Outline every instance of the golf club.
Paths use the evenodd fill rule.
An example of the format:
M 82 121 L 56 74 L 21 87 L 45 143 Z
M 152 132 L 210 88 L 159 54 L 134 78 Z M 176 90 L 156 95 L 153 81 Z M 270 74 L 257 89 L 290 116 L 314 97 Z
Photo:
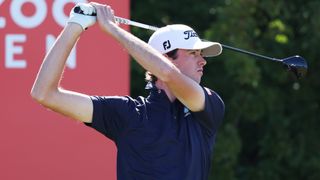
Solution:
M 262 59 L 266 60 L 275 61 L 283 64 L 289 71 L 293 72 L 295 76 L 299 79 L 300 79 L 306 76 L 308 67 L 306 60 L 302 57 L 298 55 L 293 56 L 281 59 L 275 58 L 273 58 L 255 53 L 244 50 L 230 46 L 222 44 L 223 49 L 228 49 L 237 52 L 253 56 Z M 155 31 L 160 28 L 153 26 L 152 26 L 137 22 L 124 18 L 116 16 L 115 17 L 115 21 L 121 24 L 129 25 L 146 29 Z M 80 7 L 75 7 L 74 10 L 75 13 L 83 14 L 83 13 Z M 92 16 L 96 16 L 95 12 L 94 14 L 93 12 Z

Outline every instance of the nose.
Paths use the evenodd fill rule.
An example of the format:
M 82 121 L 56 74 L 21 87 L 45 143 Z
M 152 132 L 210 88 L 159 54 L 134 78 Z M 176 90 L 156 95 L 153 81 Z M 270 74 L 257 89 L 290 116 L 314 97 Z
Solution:
M 202 67 L 206 65 L 207 62 L 201 55 L 198 62 L 200 66 L 201 64 Z

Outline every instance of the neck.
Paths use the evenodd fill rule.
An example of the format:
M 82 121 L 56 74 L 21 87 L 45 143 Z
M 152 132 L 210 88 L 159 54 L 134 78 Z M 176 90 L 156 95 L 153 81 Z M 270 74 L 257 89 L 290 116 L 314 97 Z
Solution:
M 157 88 L 162 90 L 165 91 L 166 94 L 170 101 L 173 102 L 176 98 L 172 92 L 171 92 L 166 84 L 160 80 L 157 80 L 155 84 L 155 85 Z

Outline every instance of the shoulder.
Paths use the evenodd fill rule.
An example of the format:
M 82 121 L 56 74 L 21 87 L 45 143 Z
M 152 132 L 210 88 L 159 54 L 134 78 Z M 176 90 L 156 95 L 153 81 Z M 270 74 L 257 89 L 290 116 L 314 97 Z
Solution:
M 218 93 L 206 87 L 203 87 L 203 88 L 205 95 L 205 106 L 204 110 L 193 114 L 198 118 L 200 122 L 208 131 L 212 135 L 214 135 L 221 123 L 223 119 L 225 110 L 225 106 L 223 101 L 221 97 L 218 94 Z
M 140 106 L 143 104 L 142 98 L 138 98 L 136 99 L 129 96 L 91 96 L 94 106 L 93 111 L 92 122 L 91 126 L 104 134 L 108 137 L 114 140 L 125 130 L 129 128 L 136 127 L 143 119 L 144 106 Z
M 219 101 L 224 104 L 223 100 L 222 99 L 219 94 L 215 91 L 212 90 L 212 89 L 205 87 L 203 87 L 205 93 L 207 97 L 215 99 L 215 100 Z

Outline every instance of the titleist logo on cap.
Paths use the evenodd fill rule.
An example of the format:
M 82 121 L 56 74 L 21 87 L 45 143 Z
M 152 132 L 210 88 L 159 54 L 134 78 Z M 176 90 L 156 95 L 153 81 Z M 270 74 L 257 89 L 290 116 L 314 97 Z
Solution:
M 195 31 L 191 30 L 186 30 L 188 31 L 184 31 L 184 34 L 187 36 L 183 39 L 187 40 L 191 37 L 198 37 L 197 33 Z

